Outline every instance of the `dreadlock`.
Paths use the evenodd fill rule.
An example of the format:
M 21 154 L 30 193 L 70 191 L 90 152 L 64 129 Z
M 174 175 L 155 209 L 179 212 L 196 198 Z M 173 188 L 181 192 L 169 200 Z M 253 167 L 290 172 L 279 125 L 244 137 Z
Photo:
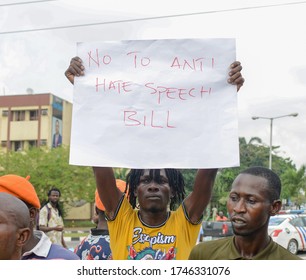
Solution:
M 185 188 L 184 190 L 185 185 L 183 176 L 179 170 L 173 169 L 165 169 L 166 176 L 167 176 L 170 188 L 173 194 L 170 201 L 170 209 L 173 210 L 182 202 L 185 197 Z M 137 199 L 134 194 L 134 192 L 140 183 L 140 178 L 144 173 L 145 169 L 131 169 L 126 178 L 127 184 L 129 188 L 128 195 L 129 201 L 133 208 L 136 208 Z M 151 169 L 149 174 L 151 179 L 158 183 L 161 183 L 160 169 Z
M 58 188 L 54 187 L 52 187 L 48 192 L 47 194 L 49 198 L 50 194 L 51 196 L 52 191 L 55 191 L 59 193 L 59 197 L 61 196 L 61 192 Z M 63 211 L 60 204 L 59 203 L 59 202 L 56 203 L 56 207 L 58 210 L 59 216 L 63 216 Z M 43 203 L 41 207 L 41 210 L 47 203 L 48 205 L 49 200 L 49 199 Z

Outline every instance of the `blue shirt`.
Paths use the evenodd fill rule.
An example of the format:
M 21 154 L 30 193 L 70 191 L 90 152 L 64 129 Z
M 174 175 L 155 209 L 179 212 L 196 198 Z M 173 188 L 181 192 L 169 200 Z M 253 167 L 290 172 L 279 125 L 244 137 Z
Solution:
M 21 259 L 24 260 L 78 260 L 80 259 L 76 254 L 69 250 L 59 245 L 55 244 L 53 244 L 47 236 L 41 231 L 34 230 L 34 234 L 35 236 L 40 239 L 40 240 L 36 246 L 29 251 L 24 253 Z

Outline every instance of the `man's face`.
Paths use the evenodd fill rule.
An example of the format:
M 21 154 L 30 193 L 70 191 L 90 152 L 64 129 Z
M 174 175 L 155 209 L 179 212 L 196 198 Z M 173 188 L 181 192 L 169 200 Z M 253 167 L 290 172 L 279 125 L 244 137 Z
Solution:
M 15 224 L 14 225 L 14 221 L 13 217 L 10 217 L 7 212 L 1 209 L 0 210 L 0 260 L 6 260 L 11 259 L 12 256 L 15 252 L 15 248 L 17 240 L 16 241 L 17 233 L 17 228 Z
M 264 178 L 247 174 L 240 174 L 233 183 L 227 203 L 228 210 L 233 227 L 234 233 L 239 236 L 249 236 L 262 230 L 267 231 L 268 224 L 271 210 L 272 210 L 271 202 L 269 200 L 267 188 L 267 180 Z
M 58 191 L 51 191 L 50 195 L 49 196 L 49 200 L 52 204 L 56 204 L 59 200 L 59 198 L 60 196 Z
M 143 175 L 140 178 L 140 182 L 136 189 L 135 194 L 137 195 L 140 208 L 146 210 L 154 212 L 159 212 L 167 210 L 168 205 L 170 201 L 171 192 L 167 177 L 164 169 L 160 169 L 160 182 L 156 182 L 150 175 L 150 170 L 145 170 Z

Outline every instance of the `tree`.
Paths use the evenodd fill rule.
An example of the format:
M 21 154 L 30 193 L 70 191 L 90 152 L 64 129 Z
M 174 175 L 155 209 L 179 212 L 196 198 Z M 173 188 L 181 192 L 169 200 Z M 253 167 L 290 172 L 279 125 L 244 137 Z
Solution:
M 244 137 L 239 138 L 240 157 L 240 167 L 228 168 L 222 169 L 218 172 L 215 185 L 212 196 L 211 205 L 216 205 L 220 210 L 224 209 L 226 212 L 226 204 L 228 193 L 234 180 L 239 173 L 243 170 L 249 167 L 254 166 L 261 166 L 268 167 L 269 163 L 269 146 L 265 145 L 260 138 L 256 137 L 251 138 L 248 142 Z M 273 159 L 273 171 L 275 172 L 280 176 L 287 170 L 295 169 L 295 167 L 290 159 L 291 158 L 283 158 L 277 155 L 277 149 L 280 147 L 273 147 L 274 152 Z
M 95 183 L 91 167 L 75 166 L 69 164 L 69 147 L 59 147 L 55 149 L 37 148 L 33 148 L 26 151 L 18 152 L 9 152 L 4 154 L 0 154 L 0 161 L 2 165 L 0 169 L 0 175 L 11 174 L 16 174 L 25 177 L 30 174 L 30 180 L 35 188 L 39 198 L 42 202 L 47 199 L 47 192 L 52 187 L 56 187 L 60 189 L 62 194 L 61 199 L 63 201 L 71 204 L 81 200 L 86 201 L 94 201 Z
M 306 165 L 302 165 L 300 169 L 299 170 L 291 169 L 287 169 L 284 174 L 283 173 L 281 177 L 282 179 L 282 192 L 281 197 L 284 199 L 289 200 L 295 204 L 299 209 L 301 205 L 301 204 L 306 203 L 305 193 L 306 189 Z
M 91 167 L 69 165 L 69 147 L 60 147 L 55 149 L 39 148 L 33 148 L 27 151 L 17 152 L 0 153 L 0 175 L 12 173 L 25 177 L 29 175 L 42 203 L 47 197 L 47 193 L 50 188 L 54 186 L 59 188 L 62 193 L 61 201 L 74 205 L 83 202 L 94 202 L 95 182 Z M 253 137 L 248 141 L 244 138 L 239 138 L 240 150 L 240 167 L 220 169 L 217 175 L 212 197 L 211 204 L 226 212 L 226 202 L 228 194 L 234 179 L 238 175 L 241 170 L 251 166 L 268 166 L 269 158 L 269 147 L 263 143 L 259 137 Z M 297 171 L 290 158 L 283 158 L 278 155 L 277 147 L 273 147 L 273 169 L 283 180 L 283 189 L 282 198 L 292 198 L 299 206 L 305 198 L 297 189 L 305 191 L 305 166 Z M 196 174 L 196 169 L 183 169 L 182 172 L 184 177 L 187 195 L 191 192 Z M 115 177 L 125 180 L 128 169 L 124 168 L 115 168 Z

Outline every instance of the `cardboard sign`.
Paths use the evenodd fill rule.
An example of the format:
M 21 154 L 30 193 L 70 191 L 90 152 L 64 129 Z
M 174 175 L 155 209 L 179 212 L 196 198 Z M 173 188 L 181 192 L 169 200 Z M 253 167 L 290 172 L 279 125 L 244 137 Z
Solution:
M 164 40 L 142 40 L 81 43 L 77 44 L 77 55 L 82 59 L 85 70 L 85 76 L 75 78 L 70 159 L 70 163 L 76 165 L 139 168 L 205 168 L 239 166 L 239 152 L 236 87 L 227 83 L 230 64 L 235 61 L 235 39 L 166 39 Z

